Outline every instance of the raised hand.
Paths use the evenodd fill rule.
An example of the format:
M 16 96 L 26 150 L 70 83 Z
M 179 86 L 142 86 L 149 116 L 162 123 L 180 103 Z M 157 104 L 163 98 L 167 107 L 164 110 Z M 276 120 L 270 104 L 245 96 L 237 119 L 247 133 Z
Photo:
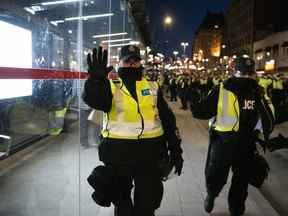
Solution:
M 87 56 L 87 60 L 89 77 L 92 79 L 98 80 L 107 78 L 108 73 L 114 68 L 112 66 L 108 67 L 107 68 L 108 54 L 107 50 L 102 51 L 102 47 L 100 45 L 98 49 L 94 48 L 92 54 L 92 58 L 90 52 Z

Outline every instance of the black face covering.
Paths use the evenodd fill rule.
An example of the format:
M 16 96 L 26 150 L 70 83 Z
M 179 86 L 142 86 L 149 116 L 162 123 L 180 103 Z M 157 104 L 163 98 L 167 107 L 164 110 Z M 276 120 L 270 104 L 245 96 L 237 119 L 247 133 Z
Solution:
M 125 68 L 123 67 L 118 69 L 118 73 L 121 79 L 126 80 L 136 81 L 140 81 L 142 78 L 143 71 L 143 67 L 135 68 Z

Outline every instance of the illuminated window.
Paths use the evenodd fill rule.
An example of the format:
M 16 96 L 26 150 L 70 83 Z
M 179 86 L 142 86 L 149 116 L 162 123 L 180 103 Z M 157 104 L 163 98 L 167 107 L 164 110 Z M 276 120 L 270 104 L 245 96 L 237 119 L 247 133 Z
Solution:
M 0 22 L 0 45 L 1 49 L 0 54 L 0 67 L 9 67 L 28 68 L 32 68 L 32 34 L 29 30 L 1 21 Z M 0 80 L 0 100 L 2 99 L 33 95 L 32 94 L 32 80 Z M 14 87 L 17 86 L 17 88 Z

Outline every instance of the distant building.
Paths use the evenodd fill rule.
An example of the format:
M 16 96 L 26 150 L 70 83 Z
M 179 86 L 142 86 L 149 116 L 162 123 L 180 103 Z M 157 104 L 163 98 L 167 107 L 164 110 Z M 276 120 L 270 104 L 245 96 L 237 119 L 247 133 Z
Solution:
M 262 39 L 266 37 L 271 34 L 287 29 L 288 25 L 288 13 L 284 10 L 287 10 L 286 4 L 284 0 L 232 0 L 227 10 L 225 15 L 225 19 L 227 24 L 227 45 L 231 55 L 239 53 L 253 55 L 253 46 L 254 42 Z
M 222 43 L 223 39 L 223 35 L 225 27 L 224 22 L 224 17 L 222 13 L 215 13 L 207 12 L 207 14 L 203 21 L 199 27 L 195 35 L 193 43 L 193 54 L 194 58 L 198 58 L 199 61 L 203 60 L 203 61 L 207 60 L 208 64 L 211 65 L 215 64 L 221 54 Z
M 275 34 L 269 36 L 262 40 L 258 41 L 254 43 L 254 57 L 256 65 L 256 69 L 259 73 L 261 71 L 268 73 L 283 72 L 288 72 L 288 31 L 284 31 L 284 32 L 275 33 Z

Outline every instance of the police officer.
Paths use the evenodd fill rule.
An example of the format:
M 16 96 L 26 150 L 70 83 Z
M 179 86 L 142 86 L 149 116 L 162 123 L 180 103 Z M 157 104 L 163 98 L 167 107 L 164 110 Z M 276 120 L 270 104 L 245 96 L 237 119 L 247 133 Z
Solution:
M 176 80 L 176 76 L 173 72 L 173 74 L 171 74 L 171 77 L 169 81 L 170 97 L 170 101 L 173 102 L 173 101 L 177 101 L 177 87 Z
M 202 98 L 206 96 L 209 90 L 208 80 L 207 77 L 206 73 L 202 75 L 201 74 L 200 82 L 200 86 L 201 96 Z
M 102 134 L 103 139 L 99 147 L 99 158 L 107 166 L 113 169 L 115 174 L 118 191 L 114 192 L 120 194 L 118 200 L 114 202 L 116 216 L 154 216 L 154 211 L 160 206 L 163 194 L 163 187 L 158 164 L 161 159 L 169 154 L 170 161 L 179 176 L 183 166 L 182 151 L 180 144 L 181 140 L 177 129 L 174 115 L 169 108 L 160 91 L 156 82 L 148 82 L 143 76 L 143 68 L 140 62 L 141 58 L 139 48 L 132 45 L 122 47 L 120 54 L 120 66 L 118 70 L 119 80 L 117 83 L 107 79 L 107 73 L 112 69 L 107 67 L 107 51 L 102 52 L 102 48 L 94 49 L 92 56 L 88 54 L 88 67 L 89 77 L 85 84 L 85 88 L 83 94 L 84 101 L 91 107 L 104 112 L 104 118 Z M 131 194 L 132 185 L 133 181 L 135 186 L 134 193 L 134 200 L 132 203 Z
M 249 176 L 247 174 L 250 159 L 253 155 L 255 150 L 255 140 L 262 137 L 266 142 L 273 128 L 273 116 L 271 103 L 265 97 L 264 92 L 257 83 L 254 67 L 254 61 L 249 58 L 239 57 L 236 60 L 235 75 L 214 88 L 207 97 L 199 102 L 195 101 L 191 107 L 194 117 L 202 119 L 210 119 L 210 139 L 205 171 L 207 194 L 204 204 L 205 211 L 209 213 L 213 210 L 214 205 L 214 201 L 221 191 L 227 180 L 230 168 L 233 170 L 233 176 L 228 198 L 229 210 L 232 216 L 239 216 L 245 213 L 245 203 L 248 193 L 247 189 Z
M 285 92 L 284 86 L 284 82 L 282 74 L 277 74 L 279 75 L 275 75 L 273 81 L 272 86 L 273 86 L 271 94 L 272 96 L 272 102 L 275 108 L 276 116 L 276 122 L 279 123 L 286 121 L 287 117 L 286 110 L 287 110 L 285 102 L 286 97 Z
M 188 97 L 190 85 L 191 85 L 191 81 L 189 75 L 186 73 L 185 73 L 181 75 L 179 80 L 178 81 L 179 96 L 181 101 L 181 109 L 186 110 L 187 110 Z

